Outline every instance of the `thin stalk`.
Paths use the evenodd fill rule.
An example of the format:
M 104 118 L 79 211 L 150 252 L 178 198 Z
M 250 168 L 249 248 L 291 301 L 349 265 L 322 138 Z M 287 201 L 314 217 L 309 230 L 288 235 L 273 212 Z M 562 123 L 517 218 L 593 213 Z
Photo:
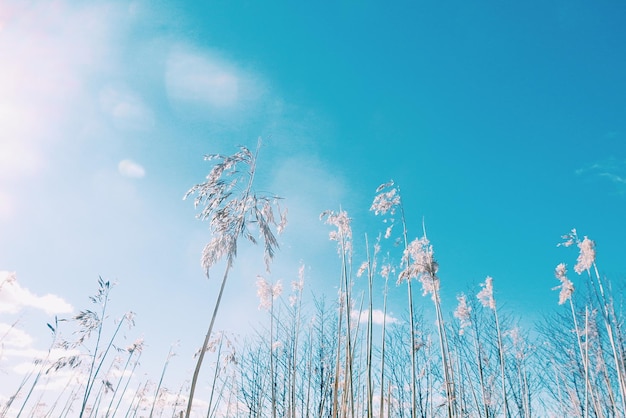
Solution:
M 478 398 L 475 391 L 474 386 L 469 378 L 470 377 L 470 373 L 466 362 L 463 366 L 465 367 L 466 372 L 465 372 L 468 377 L 468 382 L 472 393 L 472 397 L 476 406 L 476 410 L 479 418 L 482 418 L 482 415 L 480 406 Z
M 103 302 L 102 307 L 101 315 L 99 319 L 98 330 L 95 348 L 93 353 L 84 395 L 79 416 L 79 418 L 82 418 L 85 411 L 86 406 L 93 384 L 93 380 L 95 380 L 94 370 L 100 342 L 103 327 L 103 323 L 107 305 L 108 301 L 108 290 L 111 289 L 107 286 L 109 282 L 104 283 L 101 279 L 100 281 L 103 287 L 103 283 L 106 289 L 103 294 L 104 298 Z
M 131 370 L 131 372 L 121 393 L 115 408 L 110 416 L 115 417 L 118 410 L 129 385 L 132 377 L 136 368 L 139 364 L 139 360 L 141 356 L 142 352 L 143 351 L 139 351 L 139 353 L 135 361 Z M 117 388 L 116 391 L 117 393 Z
M 587 333 L 586 337 L 585 350 L 585 355 L 583 361 L 584 361 L 585 383 L 586 381 L 585 390 L 585 418 L 589 417 L 588 416 L 588 407 L 589 403 L 588 399 L 589 393 L 589 381 L 588 358 L 589 355 L 588 350 L 589 343 L 588 338 L 588 308 L 589 307 L 585 306 L 585 332 Z
M 128 368 L 128 367 L 136 349 L 131 350 L 133 351 L 129 351 L 129 355 L 123 369 L 112 396 L 106 411 L 105 416 L 106 417 L 110 416 L 110 412 L 120 386 L 123 380 L 125 373 Z
M 510 417 L 510 413 L 508 403 L 506 391 L 505 368 L 505 359 L 500 328 L 498 316 L 496 307 L 494 306 L 493 310 L 494 312 L 496 327 L 498 343 L 498 349 L 500 361 L 502 390 L 502 394 L 503 398 L 506 417 Z
M 587 396 L 590 395 L 596 416 L 600 416 L 599 408 L 594 400 L 595 396 L 594 395 L 593 386 L 589 379 L 588 352 L 588 338 L 585 344 L 585 348 L 583 350 L 583 345 L 580 336 L 581 332 L 578 323 L 573 303 L 572 298 L 569 298 L 570 306 L 575 329 L 575 332 L 579 349 L 579 352 L 583 366 L 585 378 L 585 402 L 584 413 L 585 418 L 588 418 L 588 409 Z M 587 315 L 586 318 L 586 327 L 588 326 L 587 321 Z M 585 306 L 585 310 L 587 311 L 587 306 Z
M 53 339 L 47 353 L 45 358 L 41 362 L 41 366 L 32 384 L 18 413 L 16 417 L 20 417 L 25 407 L 37 384 L 48 361 L 53 347 L 56 341 L 57 334 L 56 329 L 48 324 L 48 325 L 53 332 Z
M 449 361 L 447 353 L 447 341 L 440 304 L 439 294 L 436 288 L 433 292 L 436 311 L 438 333 L 442 359 L 442 364 L 444 375 L 444 383 L 446 394 L 447 402 L 446 402 L 448 414 L 450 418 L 454 417 L 454 391 L 452 377 L 451 377 Z
M 385 285 L 383 295 L 383 322 L 382 326 L 381 349 L 381 354 L 380 377 L 380 401 L 379 418 L 383 418 L 384 406 L 384 386 L 385 366 L 386 330 L 386 319 L 387 305 L 388 283 L 388 275 L 385 279 Z
M 598 271 L 596 263 L 594 261 L 593 265 L 599 289 L 601 294 L 603 307 L 602 311 L 605 325 L 611 346 L 620 392 L 620 396 L 622 405 L 622 411 L 626 411 L 626 384 L 624 381 L 623 365 L 620 361 L 617 351 L 613 333 L 613 329 L 610 318 L 609 308 L 609 304 L 607 301 L 602 284 L 601 278 Z M 592 277 L 588 269 L 589 276 Z
M 414 313 L 411 281 L 408 277 L 407 282 L 408 302 L 409 306 L 411 346 L 409 351 L 411 359 L 411 418 L 416 418 L 417 407 L 416 394 L 416 370 L 415 347 L 416 343 L 415 334 Z M 399 204 L 403 229 L 404 250 L 407 251 L 408 247 L 408 234 L 404 209 L 402 204 Z
M 482 350 L 479 337 L 477 324 L 475 324 L 474 329 L 474 337 L 476 357 L 477 364 L 479 375 L 479 380 L 481 387 L 481 391 L 482 401 L 485 413 L 485 418 L 489 418 L 489 409 L 487 401 L 486 388 L 484 377 L 483 367 L 482 360 Z
M 346 255 L 347 249 L 345 245 L 345 237 L 342 241 L 342 273 L 344 281 L 346 304 L 346 330 L 347 334 L 346 343 L 345 379 L 344 396 L 344 401 L 347 396 L 350 401 L 351 418 L 355 416 L 354 411 L 353 373 L 353 348 L 352 339 L 351 316 L 351 284 L 349 280 L 348 267 L 348 262 L 346 259 Z
M 373 343 L 372 326 L 373 319 L 372 315 L 373 305 L 373 278 L 372 263 L 369 256 L 369 247 L 367 235 L 365 235 L 366 246 L 368 257 L 367 263 L 368 267 L 368 295 L 369 299 L 368 312 L 367 337 L 367 414 L 368 418 L 373 418 L 373 400 L 372 367 L 372 357 Z
M 208 405 L 208 413 L 210 414 L 212 407 L 215 389 L 220 367 L 221 367 L 220 363 L 221 357 L 221 352 L 223 344 L 223 340 L 224 336 L 222 335 L 220 339 L 217 351 L 217 357 L 213 379 L 211 387 L 210 395 Z
M 150 418 L 152 417 L 157 400 L 158 400 L 159 394 L 164 377 L 166 370 L 168 366 L 173 353 L 173 347 L 170 347 L 167 358 L 162 370 L 159 381 L 157 386 L 149 415 Z
M 227 263 L 218 295 L 207 333 L 204 340 L 194 372 L 191 384 L 189 397 L 185 417 L 188 418 L 190 417 L 193 401 L 195 391 L 200 370 L 206 349 L 208 345 L 219 308 L 231 265 Z
M 269 343 L 270 357 L 270 374 L 271 396 L 271 404 L 272 418 L 276 418 L 276 386 L 275 377 L 274 354 L 274 340 L 273 342 L 274 334 L 274 303 L 273 301 L 274 297 L 273 293 L 271 297 L 270 318 L 270 339 Z
M 300 332 L 302 296 L 302 289 L 299 287 L 298 294 L 298 304 L 295 315 L 295 328 L 292 334 L 293 341 L 291 365 L 292 367 L 291 372 L 290 399 L 292 418 L 296 418 L 296 389 L 297 367 L 297 360 L 299 336 Z

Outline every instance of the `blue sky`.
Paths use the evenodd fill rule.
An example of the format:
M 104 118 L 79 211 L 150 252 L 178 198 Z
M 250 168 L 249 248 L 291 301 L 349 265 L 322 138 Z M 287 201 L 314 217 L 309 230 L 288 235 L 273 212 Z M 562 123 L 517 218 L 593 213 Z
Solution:
M 354 220 L 356 265 L 363 258 L 362 234 L 376 235 L 384 226 L 368 211 L 376 186 L 392 178 L 401 187 L 411 238 L 420 233 L 423 218 L 439 263 L 445 309 L 454 310 L 454 295 L 493 275 L 498 302 L 531 323 L 542 312 L 557 306 L 553 268 L 562 261 L 574 266 L 577 253 L 556 247 L 559 237 L 573 228 L 597 241 L 599 269 L 620 284 L 626 271 L 624 251 L 626 192 L 626 6 L 619 1 L 439 2 L 233 2 L 7 1 L 0 8 L 0 270 L 16 272 L 19 285 L 38 296 L 52 294 L 62 298 L 57 311 L 85 309 L 99 275 L 118 282 L 111 297 L 114 310 L 138 312 L 136 334 L 144 335 L 149 347 L 147 358 L 159 367 L 172 342 L 180 340 L 178 366 L 183 372 L 192 368 L 191 354 L 202 342 L 217 284 L 204 278 L 199 261 L 202 245 L 209 240 L 208 227 L 194 219 L 193 204 L 181 198 L 189 187 L 203 180 L 210 167 L 201 157 L 208 153 L 232 153 L 240 143 L 254 148 L 258 136 L 263 138 L 257 187 L 284 196 L 290 220 L 270 279 L 295 280 L 300 263 L 306 264 L 308 290 L 334 297 L 336 281 L 335 248 L 318 216 L 322 210 L 345 208 Z M 254 278 L 263 272 L 261 249 L 244 247 L 217 326 L 245 333 L 259 319 Z M 34 301 L 30 305 L 5 298 L 0 323 L 20 320 L 20 329 L 35 338 L 28 347 L 46 348 L 48 314 Z M 402 314 L 405 295 L 397 288 L 393 313 Z

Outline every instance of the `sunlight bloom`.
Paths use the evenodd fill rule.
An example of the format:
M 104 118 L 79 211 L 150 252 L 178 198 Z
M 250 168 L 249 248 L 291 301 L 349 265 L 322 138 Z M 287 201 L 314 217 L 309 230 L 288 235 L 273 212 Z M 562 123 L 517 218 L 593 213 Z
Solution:
M 589 270 L 595 261 L 596 252 L 595 251 L 595 242 L 589 239 L 585 236 L 582 242 L 579 242 L 578 245 L 580 252 L 578 257 L 576 267 L 575 265 L 574 269 L 579 275 L 584 271 L 589 271 Z
M 555 269 L 555 276 L 561 283 L 561 285 L 554 287 L 552 290 L 560 289 L 559 298 L 559 305 L 563 304 L 570 299 L 574 291 L 574 285 L 566 276 L 567 271 L 565 263 L 560 263 Z
M 471 307 L 467 305 L 466 295 L 462 294 L 456 297 L 459 303 L 454 313 L 455 318 L 459 319 L 460 323 L 459 335 L 463 335 L 465 328 L 471 325 L 470 315 L 471 311 Z
M 483 306 L 495 310 L 496 307 L 495 300 L 493 296 L 493 277 L 488 276 L 483 284 L 481 284 L 482 289 L 477 295 L 477 297 Z

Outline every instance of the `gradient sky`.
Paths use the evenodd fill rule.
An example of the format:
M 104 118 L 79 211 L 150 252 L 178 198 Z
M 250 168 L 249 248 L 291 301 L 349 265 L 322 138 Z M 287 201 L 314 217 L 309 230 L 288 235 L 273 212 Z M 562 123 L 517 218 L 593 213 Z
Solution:
M 421 234 L 423 218 L 439 263 L 444 309 L 453 312 L 456 294 L 492 275 L 499 305 L 529 325 L 557 304 L 553 268 L 562 261 L 573 267 L 577 252 L 555 246 L 572 227 L 597 242 L 599 268 L 619 286 L 624 282 L 626 263 L 623 240 L 626 235 L 626 5 L 620 1 L 586 1 L 385 2 L 123 1 L 3 1 L 0 5 L 0 270 L 16 272 L 19 285 L 31 296 L 0 294 L 0 323 L 9 324 L 19 319 L 18 329 L 32 338 L 12 348 L 46 349 L 49 339 L 45 323 L 88 307 L 99 276 L 118 282 L 112 293 L 112 318 L 128 310 L 137 312 L 135 334 L 146 337 L 145 372 L 155 377 L 172 343 L 179 341 L 177 366 L 183 380 L 194 365 L 190 355 L 201 345 L 218 284 L 205 278 L 199 261 L 202 247 L 210 238 L 207 225 L 196 220 L 192 202 L 181 200 L 186 190 L 206 176 L 211 166 L 202 160 L 204 153 L 234 153 L 238 144 L 254 147 L 259 136 L 263 138 L 257 187 L 284 197 L 290 220 L 269 280 L 294 281 L 301 263 L 306 264 L 306 291 L 335 297 L 339 259 L 318 214 L 324 210 L 344 208 L 353 219 L 356 265 L 363 259 L 363 233 L 373 237 L 384 227 L 368 210 L 378 185 L 392 178 L 401 189 L 411 238 Z M 258 320 L 255 277 L 264 273 L 261 248 L 242 248 L 217 326 L 245 334 Z M 399 317 L 404 311 L 405 289 L 392 289 L 393 313 Z M 5 350 L 2 371 L 13 374 L 12 364 L 29 361 Z M 430 309 L 427 297 L 415 300 Z M 42 303 L 37 296 L 52 295 Z M 2 387 L 1 396 L 14 389 Z

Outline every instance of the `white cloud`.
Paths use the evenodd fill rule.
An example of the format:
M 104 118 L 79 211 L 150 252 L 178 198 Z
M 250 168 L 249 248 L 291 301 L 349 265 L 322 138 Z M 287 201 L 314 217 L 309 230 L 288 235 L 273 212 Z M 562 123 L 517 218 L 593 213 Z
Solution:
M 235 118 L 246 119 L 249 115 L 267 111 L 268 97 L 268 90 L 265 84 L 258 75 L 242 69 L 235 64 L 219 57 L 217 53 L 204 49 L 197 49 L 185 44 L 165 45 L 170 48 L 165 63 L 164 83 L 171 107 L 178 116 L 187 119 L 208 119 L 215 120 Z
M 619 160 L 615 158 L 609 158 L 576 170 L 576 174 L 580 176 L 584 176 L 592 178 L 600 178 L 610 181 L 616 189 L 618 193 L 622 193 L 626 192 L 626 160 Z
M 152 111 L 139 96 L 129 91 L 109 87 L 102 90 L 100 94 L 100 101 L 103 109 L 113 120 L 115 126 L 121 129 L 134 130 L 147 130 L 153 127 L 155 123 L 155 119 Z
M 5 323 L 0 323 L 0 339 L 4 347 L 11 347 L 22 348 L 29 347 L 33 343 L 33 339 L 30 335 L 23 331 L 17 328 L 13 325 Z
M 9 279 L 15 275 L 3 270 L 0 274 L 0 283 L 2 283 L 0 290 L 0 312 L 15 313 L 19 312 L 24 307 L 30 307 L 41 310 L 47 314 L 52 315 L 64 313 L 69 313 L 73 311 L 73 307 L 62 298 L 52 294 L 47 294 L 43 296 L 37 296 L 19 284 L 17 280 Z
M 145 171 L 144 167 L 137 163 L 131 160 L 127 159 L 119 162 L 118 166 L 118 170 L 120 174 L 126 177 L 133 178 L 143 178 L 145 175 Z
M 187 51 L 177 48 L 172 51 L 167 61 L 165 79 L 168 92 L 173 99 L 185 102 L 190 102 L 218 108 L 231 107 L 238 103 L 240 92 L 240 78 L 231 66 L 205 53 Z
M 385 315 L 382 310 L 378 309 L 374 309 L 372 312 L 372 323 L 378 325 L 382 325 L 385 319 Z M 362 323 L 367 323 L 369 314 L 369 310 L 364 310 L 362 311 L 352 311 L 352 318 Z M 397 323 L 398 319 L 392 316 L 388 313 L 386 316 L 386 323 L 389 324 Z

